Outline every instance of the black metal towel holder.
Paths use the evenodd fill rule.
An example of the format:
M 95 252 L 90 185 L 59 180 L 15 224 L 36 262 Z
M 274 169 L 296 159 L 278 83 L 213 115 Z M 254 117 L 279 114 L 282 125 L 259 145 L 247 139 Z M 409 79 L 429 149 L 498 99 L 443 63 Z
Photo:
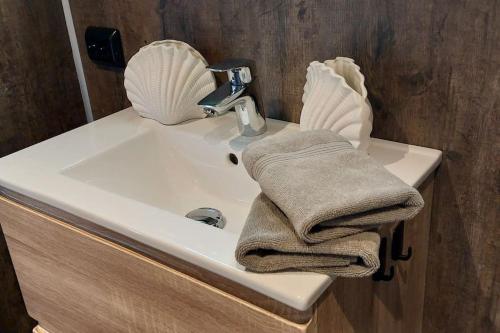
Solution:
M 400 260 L 401 261 L 408 261 L 412 256 L 412 246 L 408 247 L 406 254 L 403 254 L 404 238 L 404 222 L 400 222 L 395 229 L 393 234 L 392 243 L 391 256 L 394 261 Z
M 394 261 L 408 261 L 412 257 L 413 251 L 411 246 L 407 248 L 406 254 L 403 253 L 404 241 L 404 221 L 401 221 L 396 227 L 392 235 L 391 254 L 391 259 Z M 391 281 L 395 274 L 395 269 L 392 264 L 389 268 L 389 272 L 390 273 L 386 274 L 387 268 L 387 238 L 383 237 L 380 244 L 379 253 L 380 267 L 378 271 L 373 274 L 372 279 L 375 281 Z

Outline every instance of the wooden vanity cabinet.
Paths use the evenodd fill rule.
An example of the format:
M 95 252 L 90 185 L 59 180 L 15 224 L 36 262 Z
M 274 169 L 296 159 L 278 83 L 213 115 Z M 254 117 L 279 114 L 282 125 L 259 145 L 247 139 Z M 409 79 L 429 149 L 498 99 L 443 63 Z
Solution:
M 64 333 L 131 332 L 259 332 L 420 332 L 422 323 L 430 214 L 432 198 L 432 180 L 428 180 L 421 189 L 427 205 L 417 218 L 406 226 L 405 242 L 413 247 L 413 257 L 407 262 L 397 262 L 395 278 L 388 282 L 374 282 L 371 278 L 359 279 L 337 279 L 310 310 L 296 313 L 272 300 L 267 301 L 232 285 L 222 279 L 212 284 L 204 280 L 203 276 L 176 269 L 178 264 L 172 266 L 75 226 L 71 223 L 53 217 L 8 198 L 0 196 L 0 220 L 28 312 L 39 324 L 34 332 Z

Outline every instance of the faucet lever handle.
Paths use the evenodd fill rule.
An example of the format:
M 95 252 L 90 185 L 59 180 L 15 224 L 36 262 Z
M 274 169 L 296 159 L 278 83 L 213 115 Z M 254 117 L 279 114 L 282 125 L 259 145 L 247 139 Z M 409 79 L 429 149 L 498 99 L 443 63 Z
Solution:
M 232 86 L 243 86 L 247 85 L 252 82 L 252 78 L 250 68 L 252 61 L 245 59 L 227 59 L 223 61 L 214 65 L 207 66 L 207 70 L 208 69 L 213 72 L 227 72 L 228 78 Z

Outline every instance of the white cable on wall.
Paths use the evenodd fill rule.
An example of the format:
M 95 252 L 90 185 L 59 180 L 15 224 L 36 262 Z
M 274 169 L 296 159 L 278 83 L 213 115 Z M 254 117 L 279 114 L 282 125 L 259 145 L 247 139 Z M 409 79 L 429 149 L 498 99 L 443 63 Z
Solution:
M 67 28 L 71 46 L 74 61 L 75 65 L 80 88 L 85 111 L 87 122 L 93 122 L 93 116 L 87 87 L 80 54 L 75 30 L 70 7 L 69 0 L 61 0 L 62 4 Z

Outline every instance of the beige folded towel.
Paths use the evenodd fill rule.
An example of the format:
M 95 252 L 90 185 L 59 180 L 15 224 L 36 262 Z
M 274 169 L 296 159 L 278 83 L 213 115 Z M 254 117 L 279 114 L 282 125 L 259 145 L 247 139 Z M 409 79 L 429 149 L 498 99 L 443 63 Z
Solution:
M 365 153 L 355 150 L 348 141 L 330 131 L 317 130 L 275 135 L 250 144 L 243 154 L 243 161 L 248 172 L 261 185 L 262 193 L 255 199 L 235 251 L 237 261 L 248 269 L 257 272 L 270 272 L 286 270 L 305 270 L 349 277 L 361 277 L 374 273 L 379 267 L 378 251 L 381 237 L 374 230 L 381 224 L 410 219 L 416 215 L 423 206 L 423 200 L 418 191 L 401 181 Z
M 262 192 L 254 202 L 239 240 L 235 255 L 238 262 L 251 271 L 260 272 L 273 272 L 287 270 L 300 270 L 317 272 L 332 275 L 350 277 L 360 277 L 372 274 L 378 269 L 379 265 L 378 251 L 380 239 L 379 234 L 372 232 L 365 232 L 337 239 L 330 240 L 315 244 L 307 244 L 296 235 L 292 226 L 286 217 Z
M 381 224 L 411 219 L 420 211 L 424 203 L 418 191 L 387 171 L 384 167 L 365 153 L 357 150 L 344 138 L 328 130 L 315 130 L 274 135 L 250 144 L 243 153 L 243 161 L 249 175 L 259 183 L 263 193 L 287 216 L 298 237 L 308 243 L 317 243 L 362 232 L 376 227 Z

